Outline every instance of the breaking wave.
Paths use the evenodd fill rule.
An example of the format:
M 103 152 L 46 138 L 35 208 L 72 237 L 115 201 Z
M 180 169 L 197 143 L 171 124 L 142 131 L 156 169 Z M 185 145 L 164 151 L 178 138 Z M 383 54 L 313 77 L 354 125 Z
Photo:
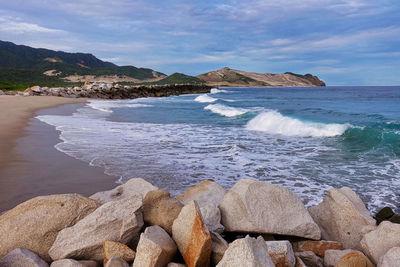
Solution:
M 286 136 L 313 137 L 330 137 L 342 135 L 349 127 L 349 124 L 328 124 L 312 122 L 305 122 L 298 119 L 293 118 L 285 116 L 280 113 L 272 110 L 261 113 L 247 123 L 246 129 L 254 131 L 260 131 L 272 134 L 278 134 Z
M 232 107 L 221 104 L 211 104 L 204 107 L 204 110 L 209 110 L 214 113 L 224 116 L 229 117 L 233 117 L 237 116 L 242 115 L 250 111 L 249 109 L 239 108 Z

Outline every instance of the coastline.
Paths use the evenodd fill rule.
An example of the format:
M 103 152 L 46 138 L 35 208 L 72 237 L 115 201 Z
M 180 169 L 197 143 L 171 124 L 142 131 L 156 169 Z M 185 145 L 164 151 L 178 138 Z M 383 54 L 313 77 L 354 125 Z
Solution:
M 70 114 L 85 103 L 86 99 L 78 99 L 42 96 L 38 97 L 28 97 L 0 96 L 0 103 L 0 158 L 0 212 L 12 208 L 26 200 L 36 196 L 74 192 L 86 195 L 115 186 L 116 178 L 106 175 L 101 167 L 93 167 L 86 163 L 73 158 L 55 149 L 54 145 L 60 142 L 58 131 L 53 127 L 42 122 L 35 118 L 36 115 L 43 115 L 50 114 L 65 115 Z

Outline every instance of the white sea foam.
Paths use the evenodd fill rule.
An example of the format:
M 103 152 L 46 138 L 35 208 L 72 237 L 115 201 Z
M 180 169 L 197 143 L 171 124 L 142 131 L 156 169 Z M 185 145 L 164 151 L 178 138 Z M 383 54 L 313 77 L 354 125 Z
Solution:
M 250 111 L 249 109 L 239 108 L 232 107 L 221 104 L 211 104 L 204 107 L 205 110 L 209 110 L 214 113 L 224 116 L 229 117 L 233 117 L 237 116 L 242 115 Z
M 341 135 L 344 133 L 349 126 L 348 124 L 329 124 L 310 122 L 304 122 L 298 119 L 288 117 L 283 115 L 276 111 L 271 110 L 271 111 L 262 112 L 246 124 L 246 129 L 256 131 L 260 131 L 272 134 L 278 134 L 286 136 L 314 137 L 331 137 Z
M 212 103 L 218 100 L 218 99 L 211 97 L 206 94 L 202 94 L 204 95 L 201 95 L 195 98 L 194 101 L 202 103 Z
M 112 109 L 115 108 L 134 108 L 147 107 L 151 107 L 151 105 L 138 103 L 137 104 L 136 100 L 114 100 L 110 101 L 96 100 L 91 100 L 87 105 L 92 108 L 100 111 L 112 113 Z
M 223 93 L 227 93 L 228 91 L 220 89 L 214 88 L 212 88 L 210 92 L 210 94 Z

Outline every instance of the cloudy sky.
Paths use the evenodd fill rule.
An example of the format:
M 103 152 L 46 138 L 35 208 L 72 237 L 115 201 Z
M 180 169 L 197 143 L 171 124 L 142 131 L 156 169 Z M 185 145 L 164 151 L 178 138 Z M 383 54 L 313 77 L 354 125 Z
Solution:
M 148 0 L 144 1 L 124 0 L 0 0 L 0 39 L 26 45 L 73 52 L 89 52 L 100 58 L 117 64 L 151 68 L 168 74 L 179 72 L 195 75 L 226 66 L 247 71 L 264 72 L 284 72 L 311 73 L 323 79 L 330 85 L 400 85 L 400 2 L 396 0 L 278 0 L 223 0 L 219 1 L 203 0 Z

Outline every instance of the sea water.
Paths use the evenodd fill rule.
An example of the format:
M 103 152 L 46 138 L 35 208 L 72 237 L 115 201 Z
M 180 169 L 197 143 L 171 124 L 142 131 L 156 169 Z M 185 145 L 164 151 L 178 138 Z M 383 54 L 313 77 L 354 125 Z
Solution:
M 311 88 L 235 88 L 213 89 L 209 94 L 176 96 L 159 98 L 143 98 L 131 100 L 92 100 L 84 107 L 79 109 L 71 116 L 38 116 L 40 120 L 56 127 L 60 132 L 61 143 L 56 145 L 57 149 L 75 158 L 104 168 L 106 173 L 119 176 L 121 183 L 132 177 L 141 177 L 175 195 L 205 179 L 213 179 L 228 189 L 239 179 L 250 178 L 286 187 L 299 195 L 307 206 L 318 204 L 329 189 L 347 186 L 356 191 L 372 212 L 386 205 L 400 211 L 400 87 L 315 87 Z

